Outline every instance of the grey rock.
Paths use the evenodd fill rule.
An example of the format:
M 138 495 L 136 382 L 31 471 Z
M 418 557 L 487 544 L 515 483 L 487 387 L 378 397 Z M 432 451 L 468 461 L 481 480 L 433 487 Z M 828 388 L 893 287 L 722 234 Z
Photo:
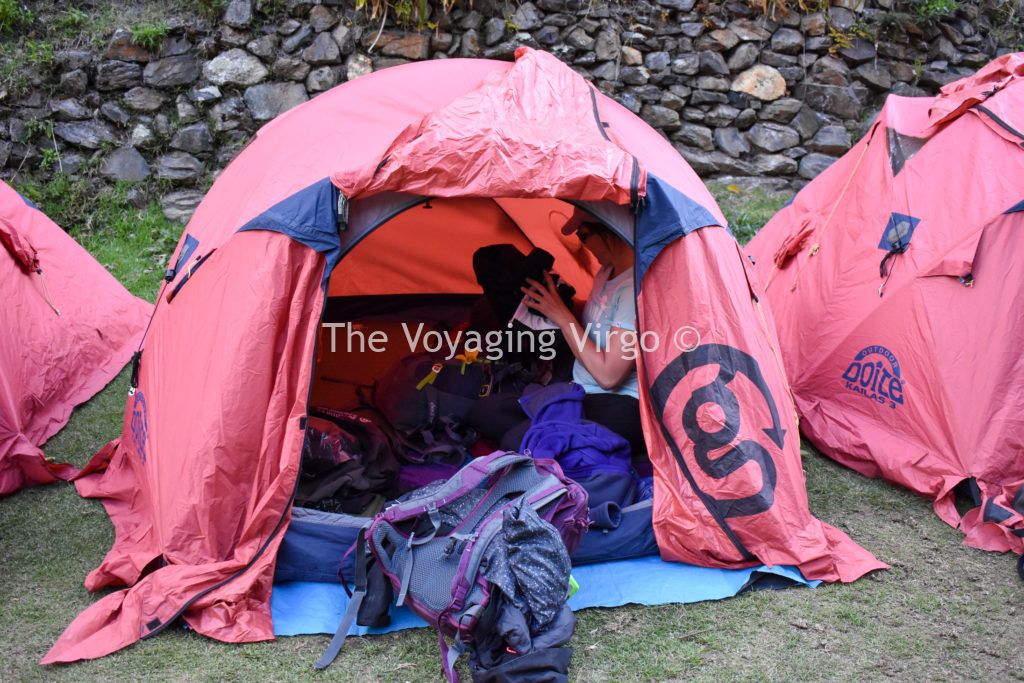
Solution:
M 123 101 L 128 108 L 137 111 L 153 112 L 161 108 L 166 101 L 166 97 L 160 92 L 151 88 L 139 86 L 131 89 L 124 94 Z
M 629 85 L 641 85 L 646 84 L 649 79 L 650 75 L 647 69 L 641 66 L 639 67 L 627 66 L 620 69 L 620 79 L 625 83 Z
M 100 62 L 97 67 L 95 81 L 97 89 L 104 91 L 128 88 L 138 84 L 142 78 L 143 70 L 142 66 L 136 63 L 116 60 Z
M 215 101 L 221 98 L 221 91 L 216 85 L 209 85 L 201 88 L 195 89 L 189 92 L 189 97 L 193 102 L 204 103 Z
M 268 70 L 257 57 L 239 48 L 235 48 L 219 55 L 204 65 L 203 74 L 206 79 L 218 85 L 234 84 L 239 85 L 252 85 L 261 81 L 267 76 Z
M 295 19 L 289 18 L 282 22 L 277 29 L 277 33 L 282 36 L 289 36 L 294 34 L 303 25 Z
M 211 109 L 210 116 L 214 131 L 219 133 L 233 130 L 249 124 L 251 120 L 244 101 L 238 97 L 230 97 L 216 103 Z
M 644 60 L 644 66 L 649 70 L 653 72 L 668 69 L 671 63 L 671 59 L 669 53 L 664 51 L 656 51 L 647 54 Z
M 656 0 L 658 5 L 681 12 L 688 12 L 692 10 L 696 4 L 696 0 Z
M 271 72 L 274 77 L 280 79 L 298 81 L 304 80 L 309 73 L 311 68 L 308 64 L 301 60 L 293 57 L 281 56 L 274 63 L 271 68 Z
M 347 58 L 345 63 L 346 73 L 346 80 L 350 81 L 373 72 L 373 63 L 370 57 L 361 53 L 354 53 Z
M 337 85 L 338 81 L 338 74 L 335 67 L 327 66 L 323 66 L 311 71 L 305 81 L 307 91 L 312 92 L 320 92 L 325 91 Z
M 680 29 L 683 35 L 690 38 L 696 38 L 702 35 L 705 29 L 705 26 L 703 22 L 685 22 L 680 25 Z
M 732 157 L 740 157 L 749 153 L 750 149 L 745 137 L 737 128 L 734 127 L 716 128 L 713 134 L 715 145 L 722 151 Z
M 84 70 L 80 69 L 75 69 L 61 75 L 59 83 L 59 90 L 64 94 L 73 96 L 82 94 L 88 89 L 88 76 Z
M 733 52 L 727 61 L 727 66 L 730 71 L 738 72 L 748 68 L 756 63 L 760 50 L 756 44 L 747 42 L 739 45 Z
M 770 66 L 764 65 L 756 65 L 739 74 L 732 82 L 730 89 L 734 91 L 750 95 L 764 101 L 772 101 L 778 99 L 784 95 L 786 90 L 786 84 L 785 80 L 778 70 Z
M 679 145 L 676 149 L 698 175 L 706 176 L 721 173 L 728 173 L 742 175 L 750 175 L 752 171 L 750 164 L 741 159 L 735 158 L 717 151 L 708 152 Z
M 798 146 L 785 150 L 782 154 L 791 159 L 800 159 L 808 153 L 808 150 L 803 147 Z
M 462 29 L 478 31 L 482 27 L 484 19 L 483 15 L 474 9 L 469 11 L 460 22 L 459 25 Z
M 859 118 L 861 103 L 856 94 L 851 88 L 809 83 L 804 83 L 797 86 L 794 90 L 794 95 L 816 110 L 832 114 L 845 119 L 854 119 Z
M 706 113 L 705 120 L 709 125 L 717 127 L 726 126 L 730 125 L 736 118 L 739 114 L 740 110 L 728 104 L 717 104 Z
M 798 163 L 794 160 L 782 154 L 762 154 L 756 156 L 750 160 L 751 166 L 755 173 L 762 175 L 770 176 L 789 175 L 798 171 Z
M 730 86 L 730 82 L 728 78 L 717 76 L 700 76 L 694 80 L 694 87 L 707 91 L 719 91 L 724 92 L 729 90 Z
M 8 123 L 10 139 L 16 143 L 24 143 L 29 141 L 29 131 L 27 125 L 23 120 L 16 118 L 11 118 Z
M 248 88 L 244 95 L 245 102 L 254 119 L 260 121 L 271 119 L 292 108 L 308 100 L 306 91 L 302 84 L 277 82 L 279 83 L 265 83 Z
M 214 138 L 207 124 L 203 122 L 199 122 L 184 127 L 178 130 L 170 142 L 170 147 L 196 155 L 203 155 L 212 152 L 214 148 Z
M 852 64 L 860 64 L 868 61 L 874 59 L 877 53 L 874 44 L 867 40 L 862 38 L 855 38 L 852 42 L 851 46 L 839 49 L 839 54 L 848 62 Z
M 892 79 L 888 69 L 883 65 L 876 62 L 868 62 L 859 66 L 852 72 L 854 77 L 866 84 L 871 88 L 878 91 L 888 91 L 892 85 Z
M 798 132 L 802 140 L 807 140 L 811 138 L 821 126 L 821 122 L 818 115 L 811 109 L 808 106 L 804 105 L 793 119 L 788 123 L 792 128 Z
M 724 93 L 707 91 L 697 89 L 691 94 L 690 101 L 690 105 L 699 105 L 713 103 L 729 103 L 728 96 Z M 700 118 L 703 119 L 703 113 Z
M 492 17 L 483 24 L 483 36 L 485 45 L 492 46 L 501 42 L 505 37 L 508 28 L 504 19 L 500 17 Z
M 691 147 L 695 147 L 706 151 L 710 151 L 714 149 L 714 143 L 711 129 L 705 126 L 689 123 L 682 123 L 679 128 L 672 136 L 673 140 L 684 144 Z
M 143 123 L 138 123 L 133 129 L 130 137 L 131 145 L 135 147 L 150 148 L 156 145 L 157 139 L 155 134 L 150 127 Z
M 317 65 L 337 63 L 340 57 L 340 51 L 338 46 L 329 33 L 319 33 L 311 45 L 303 50 L 302 55 L 303 59 L 313 65 Z
M 591 77 L 596 80 L 613 81 L 617 80 L 618 76 L 618 69 L 614 61 L 608 61 L 600 64 L 596 67 L 590 70 Z
M 159 57 L 166 57 L 187 54 L 192 48 L 191 42 L 185 36 L 170 35 L 164 38 L 162 46 L 158 54 Z
M 610 30 L 602 30 L 597 35 L 595 41 L 594 50 L 599 61 L 607 61 L 616 60 L 619 56 L 621 48 L 621 43 L 617 33 Z
M 275 35 L 271 34 L 267 34 L 254 39 L 250 41 L 246 44 L 247 51 L 263 59 L 270 59 L 274 57 L 279 44 L 279 38 Z
M 156 87 L 174 87 L 186 85 L 195 81 L 199 76 L 199 66 L 197 60 L 192 55 L 181 55 L 166 58 L 151 62 L 146 67 L 143 74 L 143 80 L 148 85 Z
M 700 67 L 700 60 L 699 55 L 692 53 L 682 54 L 672 61 L 671 66 L 671 70 L 674 74 L 685 75 L 696 75 Z
M 161 136 L 165 138 L 169 136 L 172 132 L 172 129 L 169 117 L 165 114 L 161 112 L 156 115 L 153 119 L 153 126 L 156 132 Z
M 557 27 L 551 26 L 545 26 L 533 33 L 536 40 L 540 44 L 549 46 L 557 44 L 560 39 L 560 32 Z
M 165 194 L 161 200 L 161 206 L 164 216 L 169 220 L 185 223 L 190 219 L 203 198 L 203 192 L 196 190 L 179 190 Z
M 813 82 L 828 85 L 841 86 L 845 86 L 849 84 L 848 76 L 850 70 L 844 62 L 831 56 L 825 56 L 816 61 L 811 68 L 810 73 L 810 78 Z
M 707 37 L 712 48 L 721 51 L 728 51 L 737 45 L 740 41 L 739 37 L 731 30 L 727 28 L 725 29 L 717 29 L 708 33 Z
M 319 32 L 327 31 L 337 23 L 338 19 L 334 12 L 324 5 L 316 5 L 310 11 L 308 18 L 311 27 L 314 31 Z
M 660 105 L 677 112 L 681 110 L 685 105 L 686 99 L 689 95 L 690 91 L 686 86 L 681 86 L 677 85 L 671 87 L 674 89 L 667 92 L 662 92 L 659 102 Z
M 203 165 L 200 160 L 185 152 L 171 152 L 160 157 L 157 161 L 157 176 L 162 179 L 176 181 L 185 181 L 197 179 L 203 172 Z
M 799 31 L 789 28 L 780 28 L 772 35 L 771 42 L 771 46 L 772 50 L 779 53 L 792 55 L 801 52 L 804 46 L 804 37 Z
M 830 22 L 834 27 L 840 31 L 846 31 L 852 28 L 856 22 L 856 15 L 849 10 L 841 7 L 831 7 L 829 13 Z
M 55 62 L 67 70 L 75 70 L 84 69 L 92 62 L 93 53 L 87 50 L 62 50 L 55 53 Z
M 641 110 L 641 118 L 654 128 L 670 131 L 680 127 L 680 118 L 678 112 L 672 109 L 659 105 L 646 105 Z
M 713 51 L 707 50 L 699 53 L 699 62 L 700 64 L 699 73 L 703 74 L 724 76 L 729 74 L 729 69 L 721 53 Z
M 0 139 L 0 169 L 6 166 L 11 154 L 12 147 L 12 143 Z
M 177 96 L 175 105 L 179 122 L 184 123 L 190 123 L 196 121 L 200 115 L 199 111 L 192 103 L 187 96 L 183 95 Z
M 837 160 L 836 157 L 826 155 L 818 153 L 810 153 L 800 159 L 798 172 L 801 177 L 809 179 L 813 179 Z
M 822 36 L 826 34 L 828 27 L 828 21 L 825 15 L 821 12 L 815 12 L 810 14 L 806 15 L 801 18 L 801 31 L 807 36 Z
M 103 104 L 100 108 L 100 112 L 105 118 L 119 126 L 123 126 L 127 125 L 130 119 L 129 113 L 116 103 L 109 101 Z
M 830 36 L 813 36 L 806 39 L 804 45 L 804 50 L 810 53 L 820 53 L 833 48 L 833 42 Z
M 358 38 L 358 31 L 354 27 L 342 22 L 330 33 L 338 46 L 342 55 L 349 55 L 355 51 Z M 449 40 L 447 47 L 440 44 L 434 44 L 434 49 L 445 51 L 450 47 L 451 34 L 438 34 L 431 39 L 435 41 L 442 35 L 447 35 Z
M 67 121 L 87 119 L 92 116 L 92 112 L 80 102 L 75 99 L 65 99 L 52 102 L 50 106 L 51 111 L 57 120 Z
M 582 50 L 592 50 L 596 41 L 581 28 L 576 28 L 570 32 L 565 41 L 569 46 Z
M 757 112 L 751 108 L 747 108 L 742 110 L 734 122 L 735 126 L 741 130 L 746 130 L 756 122 L 757 116 Z
M 133 146 L 119 148 L 106 157 L 100 169 L 101 174 L 116 181 L 138 182 L 146 179 L 150 174 L 150 169 L 145 159 Z
M 430 40 L 428 36 L 417 33 L 385 32 L 380 37 L 377 48 L 383 56 L 398 57 L 409 60 L 417 60 L 426 59 L 429 55 Z
M 92 120 L 90 121 L 80 121 L 58 122 L 53 125 L 53 132 L 55 136 L 70 144 L 87 149 L 98 149 L 102 144 L 114 142 L 113 132 L 103 123 Z
M 540 28 L 542 24 L 542 16 L 537 7 L 531 2 L 526 2 L 519 6 L 513 15 L 511 21 L 519 31 L 531 31 Z
M 639 114 L 642 107 L 640 100 L 631 93 L 627 91 L 624 91 L 616 95 L 615 99 L 624 107 L 635 114 Z
M 231 0 L 226 9 L 223 20 L 227 25 L 236 28 L 245 28 L 249 26 L 253 18 L 253 13 L 252 0 Z
M 759 114 L 760 119 L 771 121 L 782 124 L 788 124 L 800 110 L 803 105 L 801 101 L 793 98 L 782 98 L 764 106 Z
M 282 50 L 288 53 L 294 52 L 309 42 L 313 34 L 312 28 L 307 25 L 302 25 L 299 29 L 290 35 L 282 41 L 281 46 Z
M 219 38 L 221 44 L 230 47 L 241 47 L 251 40 L 251 36 L 248 32 L 235 29 L 228 26 L 221 26 Z
M 898 82 L 893 84 L 891 91 L 892 94 L 908 97 L 920 97 L 929 96 L 929 93 L 924 89 L 901 82 Z
M 475 30 L 471 29 L 462 34 L 459 50 L 459 54 L 463 57 L 475 57 L 479 55 L 481 51 L 479 41 L 479 36 Z
M 807 149 L 813 152 L 818 152 L 831 155 L 841 155 L 851 148 L 852 144 L 851 137 L 848 131 L 843 126 L 833 125 L 821 127 L 811 141 L 806 145 Z
M 768 40 L 772 34 L 767 30 L 758 22 L 750 19 L 742 18 L 731 22 L 727 27 L 742 41 L 754 41 L 759 42 Z
M 798 57 L 769 50 L 763 50 L 760 54 L 760 60 L 762 64 L 768 65 L 773 67 L 780 68 L 796 65 L 798 61 Z
M 934 69 L 925 69 L 922 73 L 919 81 L 920 85 L 930 86 L 936 89 L 940 88 L 962 78 L 961 75 L 951 71 L 941 71 Z
M 753 125 L 747 134 L 748 140 L 755 149 L 765 152 L 776 152 L 800 144 L 800 136 L 795 130 L 779 124 L 760 122 Z

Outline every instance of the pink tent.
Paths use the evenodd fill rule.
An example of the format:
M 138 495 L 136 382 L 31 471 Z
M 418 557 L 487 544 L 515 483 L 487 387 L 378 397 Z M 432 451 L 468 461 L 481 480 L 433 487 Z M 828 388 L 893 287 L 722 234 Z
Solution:
M 868 476 L 885 477 L 933 499 L 938 516 L 965 531 L 967 545 L 990 550 L 1024 550 L 1024 322 L 1020 298 L 1024 276 L 1024 52 L 1002 56 L 969 78 L 947 85 L 936 98 L 890 97 L 868 133 L 854 148 L 801 191 L 748 245 L 776 317 L 785 364 L 801 419 L 801 429 L 823 453 Z M 973 500 L 974 508 L 961 517 L 953 500 L 960 490 Z
M 78 486 L 82 495 L 103 499 L 117 532 L 114 547 L 85 583 L 90 590 L 122 585 L 78 616 L 43 660 L 44 664 L 99 657 L 159 632 L 180 618 L 204 635 L 235 643 L 273 638 L 269 601 L 276 557 L 290 518 L 309 407 L 345 408 L 357 381 L 372 379 L 386 354 L 327 353 L 319 322 L 333 305 L 361 297 L 380 307 L 402 296 L 481 296 L 470 265 L 477 247 L 501 242 L 550 250 L 558 272 L 585 294 L 596 270 L 577 239 L 560 234 L 575 205 L 582 206 L 635 247 L 639 329 L 659 332 L 665 344 L 640 358 L 645 435 L 655 474 L 654 530 L 663 557 L 716 567 L 753 567 L 764 563 L 797 565 L 807 578 L 849 581 L 884 565 L 840 532 L 814 518 L 808 509 L 793 412 L 772 329 L 748 280 L 745 259 L 708 191 L 666 140 L 550 55 L 522 47 L 514 64 L 482 60 L 439 60 L 392 68 L 344 84 L 289 112 L 265 127 L 219 178 L 186 228 L 144 343 L 135 393 L 127 400 L 123 435 L 96 455 Z M 671 342 L 676 328 L 692 324 L 704 345 L 690 357 Z
M 66 424 L 74 407 L 97 393 L 126 365 L 140 338 L 153 306 L 133 296 L 63 230 L 9 186 L 0 181 L 0 302 L 0 438 L 0 495 L 10 494 L 23 487 L 68 479 L 76 473 L 72 466 L 49 461 L 39 447 Z

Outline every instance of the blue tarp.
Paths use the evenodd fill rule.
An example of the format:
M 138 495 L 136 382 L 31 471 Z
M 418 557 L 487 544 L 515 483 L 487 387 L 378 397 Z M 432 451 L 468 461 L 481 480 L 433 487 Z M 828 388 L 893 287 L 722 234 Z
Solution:
M 815 586 L 821 582 L 805 580 L 796 568 L 781 566 L 734 570 L 717 569 L 665 562 L 656 556 L 574 567 L 572 571 L 581 588 L 568 602 L 574 610 L 590 607 L 613 607 L 628 604 L 653 605 L 675 603 L 689 603 L 730 597 L 746 589 L 763 585 L 777 588 L 780 584 Z M 348 597 L 340 584 L 305 582 L 288 582 L 274 585 L 271 603 L 275 636 L 334 633 L 348 604 Z M 387 632 L 428 625 L 405 607 L 392 609 L 392 625 L 382 629 L 370 629 L 354 625 L 350 633 L 356 635 Z

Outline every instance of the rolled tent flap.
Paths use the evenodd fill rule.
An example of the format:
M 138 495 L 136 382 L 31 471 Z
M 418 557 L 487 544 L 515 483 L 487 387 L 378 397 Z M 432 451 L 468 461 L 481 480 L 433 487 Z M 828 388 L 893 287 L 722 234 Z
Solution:
M 406 128 L 394 141 L 377 166 L 337 172 L 332 179 L 347 198 L 363 197 L 390 190 L 435 196 L 492 197 L 558 197 L 626 204 L 644 195 L 643 176 L 634 157 L 609 139 L 600 116 L 597 95 L 592 85 L 549 54 L 523 47 L 516 50 L 516 62 L 508 72 L 490 74 L 479 87 Z
M 672 241 L 640 216 L 638 252 L 649 264 L 639 283 L 638 328 L 653 335 L 641 352 L 641 378 L 648 391 L 641 393 L 642 421 L 655 474 L 654 529 L 663 558 L 705 566 L 740 567 L 761 564 L 797 565 L 807 579 L 852 581 L 870 571 L 888 567 L 836 529 L 814 518 L 809 511 L 800 453 L 799 433 L 770 315 L 748 284 L 744 257 L 733 237 L 723 227 L 713 226 L 685 231 L 681 225 Z M 671 190 L 655 193 L 652 179 L 651 203 L 674 194 Z M 646 248 L 652 239 L 665 245 L 654 254 Z
M 277 546 L 287 522 L 304 432 L 299 423 L 305 412 L 315 336 L 323 300 L 321 285 L 325 260 L 319 253 L 275 231 L 242 231 L 216 251 L 170 304 L 164 304 L 147 338 L 137 389 L 127 402 L 123 437 L 100 452 L 77 485 L 82 496 L 102 498 L 115 526 L 115 543 L 100 567 L 88 576 L 89 589 L 134 583 L 131 588 L 108 595 L 80 614 L 41 662 L 47 664 L 104 656 L 162 629 L 179 614 L 197 632 L 234 643 L 272 639 L 269 601 Z

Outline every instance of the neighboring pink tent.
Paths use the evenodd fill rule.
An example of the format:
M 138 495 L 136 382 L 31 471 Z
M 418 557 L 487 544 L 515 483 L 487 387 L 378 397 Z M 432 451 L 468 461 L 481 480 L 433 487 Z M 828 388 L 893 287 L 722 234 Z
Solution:
M 1024 304 L 1024 52 L 1002 56 L 969 78 L 947 85 L 936 98 L 889 97 L 875 124 L 854 148 L 801 191 L 748 245 L 775 315 L 788 374 L 805 434 L 822 452 L 865 475 L 885 477 L 933 499 L 938 516 L 965 531 L 967 545 L 996 551 L 1024 551 Z M 957 490 L 972 496 L 976 507 L 961 517 L 953 501 Z
M 0 181 L 0 303 L 0 440 L 0 495 L 10 494 L 23 487 L 68 479 L 76 473 L 72 466 L 49 461 L 39 447 L 66 424 L 74 407 L 102 389 L 127 363 L 141 336 L 153 306 L 133 296 L 64 231 L 10 187 Z
M 388 69 L 339 86 L 271 122 L 220 176 L 186 228 L 143 345 L 136 391 L 128 398 L 122 435 L 96 455 L 77 485 L 82 496 L 102 499 L 115 527 L 115 544 L 85 582 L 88 589 L 129 586 L 105 596 L 77 617 L 42 661 L 46 664 L 99 657 L 159 632 L 180 618 L 200 634 L 235 643 L 272 639 L 270 596 L 277 553 L 289 522 L 311 397 L 330 397 L 348 378 L 323 372 L 330 358 L 317 343 L 328 299 L 442 294 L 480 296 L 471 268 L 472 253 L 486 244 L 544 245 L 567 280 L 588 288 L 595 269 L 577 240 L 560 232 L 576 203 L 635 245 L 639 329 L 657 331 L 666 343 L 641 359 L 645 434 L 656 477 L 655 532 L 663 557 L 718 567 L 794 564 L 810 579 L 851 581 L 885 565 L 808 510 L 795 421 L 772 330 L 747 280 L 746 261 L 706 187 L 665 139 L 550 55 L 521 47 L 514 64 L 482 60 L 437 60 Z M 672 334 L 686 323 L 698 327 L 705 345 L 688 373 Z M 373 365 L 372 354 L 341 354 L 340 364 Z M 700 414 L 689 415 L 690 397 L 696 397 Z

